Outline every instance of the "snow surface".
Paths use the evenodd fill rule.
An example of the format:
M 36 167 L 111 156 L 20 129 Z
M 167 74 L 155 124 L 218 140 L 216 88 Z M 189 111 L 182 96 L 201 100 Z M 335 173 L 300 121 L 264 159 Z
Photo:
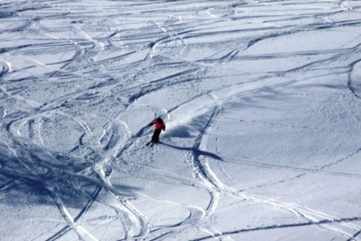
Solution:
M 116 241 L 120 240 L 175 241 L 217 240 L 230 241 L 344 241 L 361 240 L 361 0 L 353 0 L 131 0 L 0 0 L 0 241 Z M 161 137 L 162 143 L 151 148 L 145 146 L 152 132 L 146 126 L 159 112 L 166 118 L 167 130 Z

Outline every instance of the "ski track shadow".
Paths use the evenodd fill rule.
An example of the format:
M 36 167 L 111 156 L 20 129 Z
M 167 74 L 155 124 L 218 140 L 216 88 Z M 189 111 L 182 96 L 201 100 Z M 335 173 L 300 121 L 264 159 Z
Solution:
M 93 193 L 97 190 L 101 189 L 105 186 L 101 179 L 92 168 L 93 164 L 91 161 L 82 160 L 60 153 L 53 152 L 29 143 L 17 143 L 10 148 L 0 143 L 0 193 L 1 197 L 0 202 L 5 203 L 11 206 L 26 205 L 30 203 L 41 205 L 54 205 L 54 201 L 50 192 L 56 192 L 66 206 L 76 208 L 82 208 L 89 200 L 94 198 Z M 126 197 L 132 197 L 136 196 L 135 192 L 140 188 L 124 185 L 114 185 L 113 188 Z
M 199 156 L 205 156 L 216 160 L 223 161 L 224 161 L 222 157 L 218 156 L 218 155 L 207 151 L 203 151 L 198 149 L 194 147 L 186 147 L 178 146 L 168 143 L 161 141 L 158 143 L 168 147 L 178 150 L 185 151 L 190 151 L 194 153 Z
M 296 223 L 278 224 L 271 225 L 265 226 L 253 227 L 229 231 L 213 235 L 205 236 L 196 239 L 188 240 L 191 241 L 195 241 L 208 240 L 216 238 L 220 238 L 225 236 L 251 232 L 255 232 L 271 230 L 302 227 L 309 226 L 324 225 L 329 224 L 338 223 L 357 222 L 361 220 L 361 217 L 346 217 L 348 218 L 332 219 L 326 219 L 318 221 L 312 221 Z M 355 239 L 354 238 L 360 233 L 358 231 L 355 235 L 346 241 L 350 241 Z

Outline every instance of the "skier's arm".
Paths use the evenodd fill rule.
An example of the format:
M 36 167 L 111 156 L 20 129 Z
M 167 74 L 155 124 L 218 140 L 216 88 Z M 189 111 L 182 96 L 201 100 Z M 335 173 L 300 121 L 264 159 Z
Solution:
M 147 126 L 148 127 L 152 127 L 150 126 L 154 125 L 155 120 L 154 122 L 154 120 L 150 122 Z

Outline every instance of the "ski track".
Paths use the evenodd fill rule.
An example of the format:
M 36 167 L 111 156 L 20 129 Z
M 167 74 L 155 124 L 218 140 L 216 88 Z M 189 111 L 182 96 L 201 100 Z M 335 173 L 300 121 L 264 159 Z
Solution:
M 300 216 L 312 222 L 320 222 L 320 225 L 328 230 L 345 235 L 351 238 L 353 235 L 343 230 L 344 227 L 356 230 L 360 227 L 356 225 L 350 225 L 342 223 L 339 225 L 334 225 L 327 222 L 322 222 L 323 217 L 332 220 L 337 219 L 337 217 L 330 216 L 321 212 L 297 205 L 298 204 L 287 203 L 274 200 L 264 197 L 255 196 L 244 192 L 240 193 L 230 187 L 228 187 L 221 182 L 209 166 L 206 161 L 203 165 L 199 158 L 199 148 L 202 143 L 203 136 L 212 123 L 213 119 L 219 112 L 219 107 L 215 107 L 211 113 L 210 117 L 196 139 L 192 149 L 190 160 L 195 177 L 201 181 L 210 194 L 210 200 L 205 212 L 205 217 L 211 216 L 215 211 L 219 201 L 220 195 L 229 194 L 237 197 L 243 200 L 249 200 L 257 203 L 261 203 L 284 209 L 298 216 Z M 215 237 L 219 236 L 223 234 L 212 233 L 209 229 L 207 229 L 212 235 L 210 236 Z M 173 232 L 161 235 L 162 237 L 176 234 Z M 296 176 L 297 179 L 305 175 L 305 172 Z M 321 170 L 330 166 L 329 164 L 318 169 Z M 347 158 L 347 157 L 337 161 L 338 162 Z M 286 180 L 282 180 L 279 182 L 283 182 Z M 341 225 L 341 228 L 337 227 Z
M 306 222 L 294 223 L 275 225 L 264 226 L 252 228 L 247 228 L 238 230 L 228 231 L 221 234 L 212 235 L 208 236 L 204 236 L 199 238 L 190 240 L 191 241 L 197 241 L 206 240 L 214 238 L 220 238 L 225 236 L 238 234 L 242 233 L 253 232 L 268 230 L 282 229 L 285 228 L 301 227 L 305 226 L 322 225 L 326 224 L 343 223 L 347 223 L 356 221 L 360 221 L 360 217 L 350 217 L 352 218 L 333 219 L 331 220 L 325 219 L 313 222 Z M 354 240 L 356 236 L 352 237 L 350 237 L 349 241 Z
M 30 42 L 21 41 L 7 44 L 0 48 L 0 89 L 3 95 L 0 101 L 5 106 L 0 108 L 1 133 L 18 170 L 13 170 L 1 159 L 1 175 L 9 178 L 0 187 L 0 193 L 15 189 L 18 183 L 38 184 L 48 191 L 67 225 L 45 240 L 52 241 L 60 239 L 72 229 L 81 241 L 101 241 L 78 223 L 86 215 L 103 190 L 111 195 L 114 202 L 108 205 L 119 215 L 124 233 L 122 240 L 165 240 L 195 226 L 208 235 L 192 240 L 205 240 L 249 232 L 308 226 L 318 226 L 347 237 L 348 241 L 357 240 L 361 227 L 352 223 L 360 221 L 360 217 L 340 218 L 302 206 L 248 193 L 252 189 L 275 185 L 303 177 L 311 172 L 360 179 L 360 174 L 326 170 L 341 163 L 358 154 L 361 148 L 340 158 L 315 169 L 250 162 L 241 165 L 252 165 L 264 168 L 291 169 L 300 173 L 292 177 L 238 191 L 223 183 L 209 165 L 209 158 L 218 161 L 228 161 L 207 150 L 207 134 L 222 113 L 222 106 L 230 97 L 252 95 L 264 87 L 277 88 L 293 85 L 289 80 L 299 72 L 316 70 L 326 65 L 344 61 L 340 71 L 348 75 L 346 86 L 356 99 L 360 99 L 357 70 L 360 62 L 360 42 L 351 47 L 340 46 L 334 49 L 250 55 L 242 53 L 255 47 L 262 42 L 311 31 L 325 31 L 349 27 L 359 27 L 361 19 L 329 20 L 340 14 L 359 10 L 361 6 L 350 6 L 347 0 L 322 2 L 278 1 L 246 1 L 242 2 L 206 1 L 191 1 L 182 3 L 178 1 L 128 2 L 105 1 L 105 11 L 98 15 L 86 7 L 96 7 L 95 3 L 74 2 L 57 0 L 55 6 L 49 1 L 18 1 L 1 3 L 0 18 L 5 21 L 1 26 L 0 43 L 20 33 L 28 34 L 32 31 L 44 38 L 29 37 Z M 201 107 L 203 113 L 188 117 L 192 119 L 201 118 L 204 123 L 190 148 L 174 148 L 188 153 L 185 158 L 200 186 L 208 191 L 210 199 L 206 207 L 186 206 L 190 216 L 174 225 L 154 227 L 140 209 L 136 208 L 126 195 L 113 186 L 109 166 L 122 156 L 141 137 L 147 134 L 145 124 L 133 133 L 127 123 L 122 120 L 122 114 L 137 105 L 143 98 L 164 90 L 184 86 L 188 87 L 193 94 L 168 108 L 168 114 L 172 114 L 183 108 L 191 107 L 198 100 L 208 96 L 209 101 Z M 210 221 L 212 216 L 217 210 L 221 197 L 226 195 L 286 210 L 296 216 L 303 217 L 305 222 L 270 225 L 220 232 Z M 42 119 L 58 115 L 73 121 L 83 132 L 77 144 L 69 153 L 86 147 L 101 157 L 93 163 L 60 170 L 62 166 L 56 162 L 56 154 L 47 149 Z M 310 56 L 319 58 L 282 71 L 267 71 L 240 81 L 200 90 L 192 88 L 218 76 L 208 76 L 209 68 L 236 62 L 270 59 L 275 60 L 293 57 Z M 49 184 L 40 178 L 54 171 L 75 181 L 91 183 L 95 188 L 83 206 L 75 217 L 71 216 L 57 183 Z M 115 111 L 104 125 L 100 136 L 95 133 L 93 125 L 76 113 L 77 109 L 70 111 L 73 106 L 82 101 L 91 103 L 95 106 L 103 101 L 102 97 L 117 98 L 123 107 L 122 111 Z M 88 84 L 71 89 L 59 97 L 55 96 L 44 101 L 34 100 L 26 88 L 22 88 L 22 83 L 42 83 L 44 79 L 49 79 L 61 85 L 76 79 Z M 225 45 L 213 54 L 195 59 L 185 55 L 192 46 L 200 43 L 206 45 Z M 64 55 L 56 59 L 42 58 L 41 54 L 32 54 L 45 48 L 64 48 Z M 155 78 L 141 75 L 153 68 L 166 68 L 173 65 L 179 67 L 179 72 L 170 71 Z M 129 16 L 129 22 L 117 22 L 116 27 L 104 26 L 103 30 L 95 30 L 89 19 L 98 18 L 107 24 Z M 121 51 L 113 56 L 97 60 L 97 56 L 108 50 Z M 36 148 L 40 148 L 51 160 L 46 160 L 31 154 Z M 68 23 L 56 23 L 53 28 L 46 26 L 48 22 L 64 18 Z M 220 24 L 239 21 L 237 26 L 230 24 L 230 29 L 221 29 Z M 5 105 L 12 101 L 19 103 L 19 109 L 13 110 Z M 15 57 L 22 54 L 30 64 L 20 63 Z M 276 8 L 294 6 L 287 15 Z M 21 150 L 27 141 L 36 143 L 40 146 L 28 146 L 28 150 Z M 40 68 L 41 72 L 32 75 L 26 70 L 36 70 Z M 272 77 L 283 76 L 285 80 L 273 81 Z M 33 169 L 34 163 L 47 171 Z M 139 15 L 150 20 L 143 24 Z M 263 27 L 256 25 L 259 20 L 267 25 Z M 19 89 L 12 89 L 14 83 L 19 83 Z M 249 76 L 249 72 L 245 71 L 238 76 Z M 140 23 L 139 27 L 131 27 L 136 21 Z M 170 46 L 177 50 L 168 54 Z M 27 129 L 28 136 L 23 136 L 23 129 Z M 263 12 L 265 7 L 270 7 L 270 12 Z M 152 198 L 139 193 L 139 197 Z M 85 22 L 91 26 L 80 26 Z M 165 199 L 158 202 L 171 202 Z
M 67 209 L 62 200 L 57 194 L 56 191 L 50 190 L 49 191 L 50 193 L 53 197 L 54 201 L 58 207 L 58 208 L 64 219 L 73 230 L 77 233 L 79 240 L 84 241 L 97 241 L 99 240 L 95 237 L 80 225 L 76 223 Z
M 75 223 L 84 215 L 86 215 L 86 213 L 91 207 L 94 202 L 102 189 L 100 187 L 96 189 L 91 197 L 87 203 L 74 219 L 73 222 Z M 50 237 L 45 240 L 48 241 L 53 241 L 57 240 L 63 236 L 68 232 L 71 230 L 71 226 L 69 224 L 61 229 L 56 233 Z
M 202 163 L 199 158 L 199 155 L 197 151 L 202 143 L 203 136 L 211 125 L 212 122 L 219 112 L 219 107 L 215 107 L 211 113 L 209 118 L 204 127 L 200 130 L 200 134 L 198 135 L 192 148 L 190 160 L 195 177 L 201 181 L 210 194 L 210 200 L 205 212 L 205 217 L 209 217 L 214 213 L 217 208 L 220 196 L 226 194 L 234 196 L 242 200 L 246 200 L 273 206 L 287 211 L 293 214 L 304 218 L 310 222 L 306 224 L 312 224 L 319 225 L 331 231 L 342 234 L 352 239 L 353 234 L 343 230 L 345 228 L 349 228 L 353 230 L 359 230 L 361 226 L 340 222 L 334 222 L 331 220 L 337 220 L 338 218 L 319 211 L 310 209 L 296 204 L 279 201 L 267 197 L 257 196 L 248 193 L 244 191 L 240 192 L 222 183 L 212 170 L 206 161 Z M 230 234 L 214 233 L 207 229 L 212 235 L 204 239 L 206 239 L 213 237 L 217 237 Z M 294 178 L 299 178 L 305 175 L 307 173 L 301 173 Z M 321 170 L 332 165 L 328 164 L 329 165 L 320 167 L 317 171 Z M 249 231 L 264 230 L 261 228 L 250 229 Z M 279 226 L 271 226 L 263 229 L 277 228 Z M 166 235 L 167 236 L 175 234 L 173 232 Z M 285 227 L 290 227 L 293 225 L 285 225 Z M 348 157 L 336 161 L 338 162 Z M 286 180 L 282 180 L 279 182 L 283 182 Z M 199 240 L 204 240 L 202 239 L 196 239 Z M 234 232 L 235 234 L 239 232 Z

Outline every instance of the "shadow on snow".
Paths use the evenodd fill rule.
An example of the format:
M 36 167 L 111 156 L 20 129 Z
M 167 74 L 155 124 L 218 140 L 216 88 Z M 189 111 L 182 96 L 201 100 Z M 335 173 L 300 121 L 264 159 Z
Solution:
M 11 146 L 0 143 L 0 192 L 3 197 L 0 202 L 6 202 L 11 205 L 20 205 L 31 202 L 32 203 L 53 205 L 54 203 L 51 193 L 55 192 L 62 200 L 66 205 L 76 208 L 82 208 L 90 199 L 94 199 L 94 193 L 100 190 L 104 187 L 103 181 L 93 169 L 93 163 L 90 161 L 82 160 L 63 154 L 50 151 L 30 143 L 15 141 Z M 124 185 L 115 185 L 114 188 L 125 197 L 130 196 L 135 196 L 134 191 L 138 188 Z
M 221 161 L 223 161 L 222 157 L 221 157 L 216 154 L 209 152 L 200 150 L 194 147 L 186 147 L 178 146 L 168 143 L 161 141 L 158 143 L 168 147 L 178 150 L 185 151 L 190 151 L 194 153 L 199 156 L 204 156 Z

